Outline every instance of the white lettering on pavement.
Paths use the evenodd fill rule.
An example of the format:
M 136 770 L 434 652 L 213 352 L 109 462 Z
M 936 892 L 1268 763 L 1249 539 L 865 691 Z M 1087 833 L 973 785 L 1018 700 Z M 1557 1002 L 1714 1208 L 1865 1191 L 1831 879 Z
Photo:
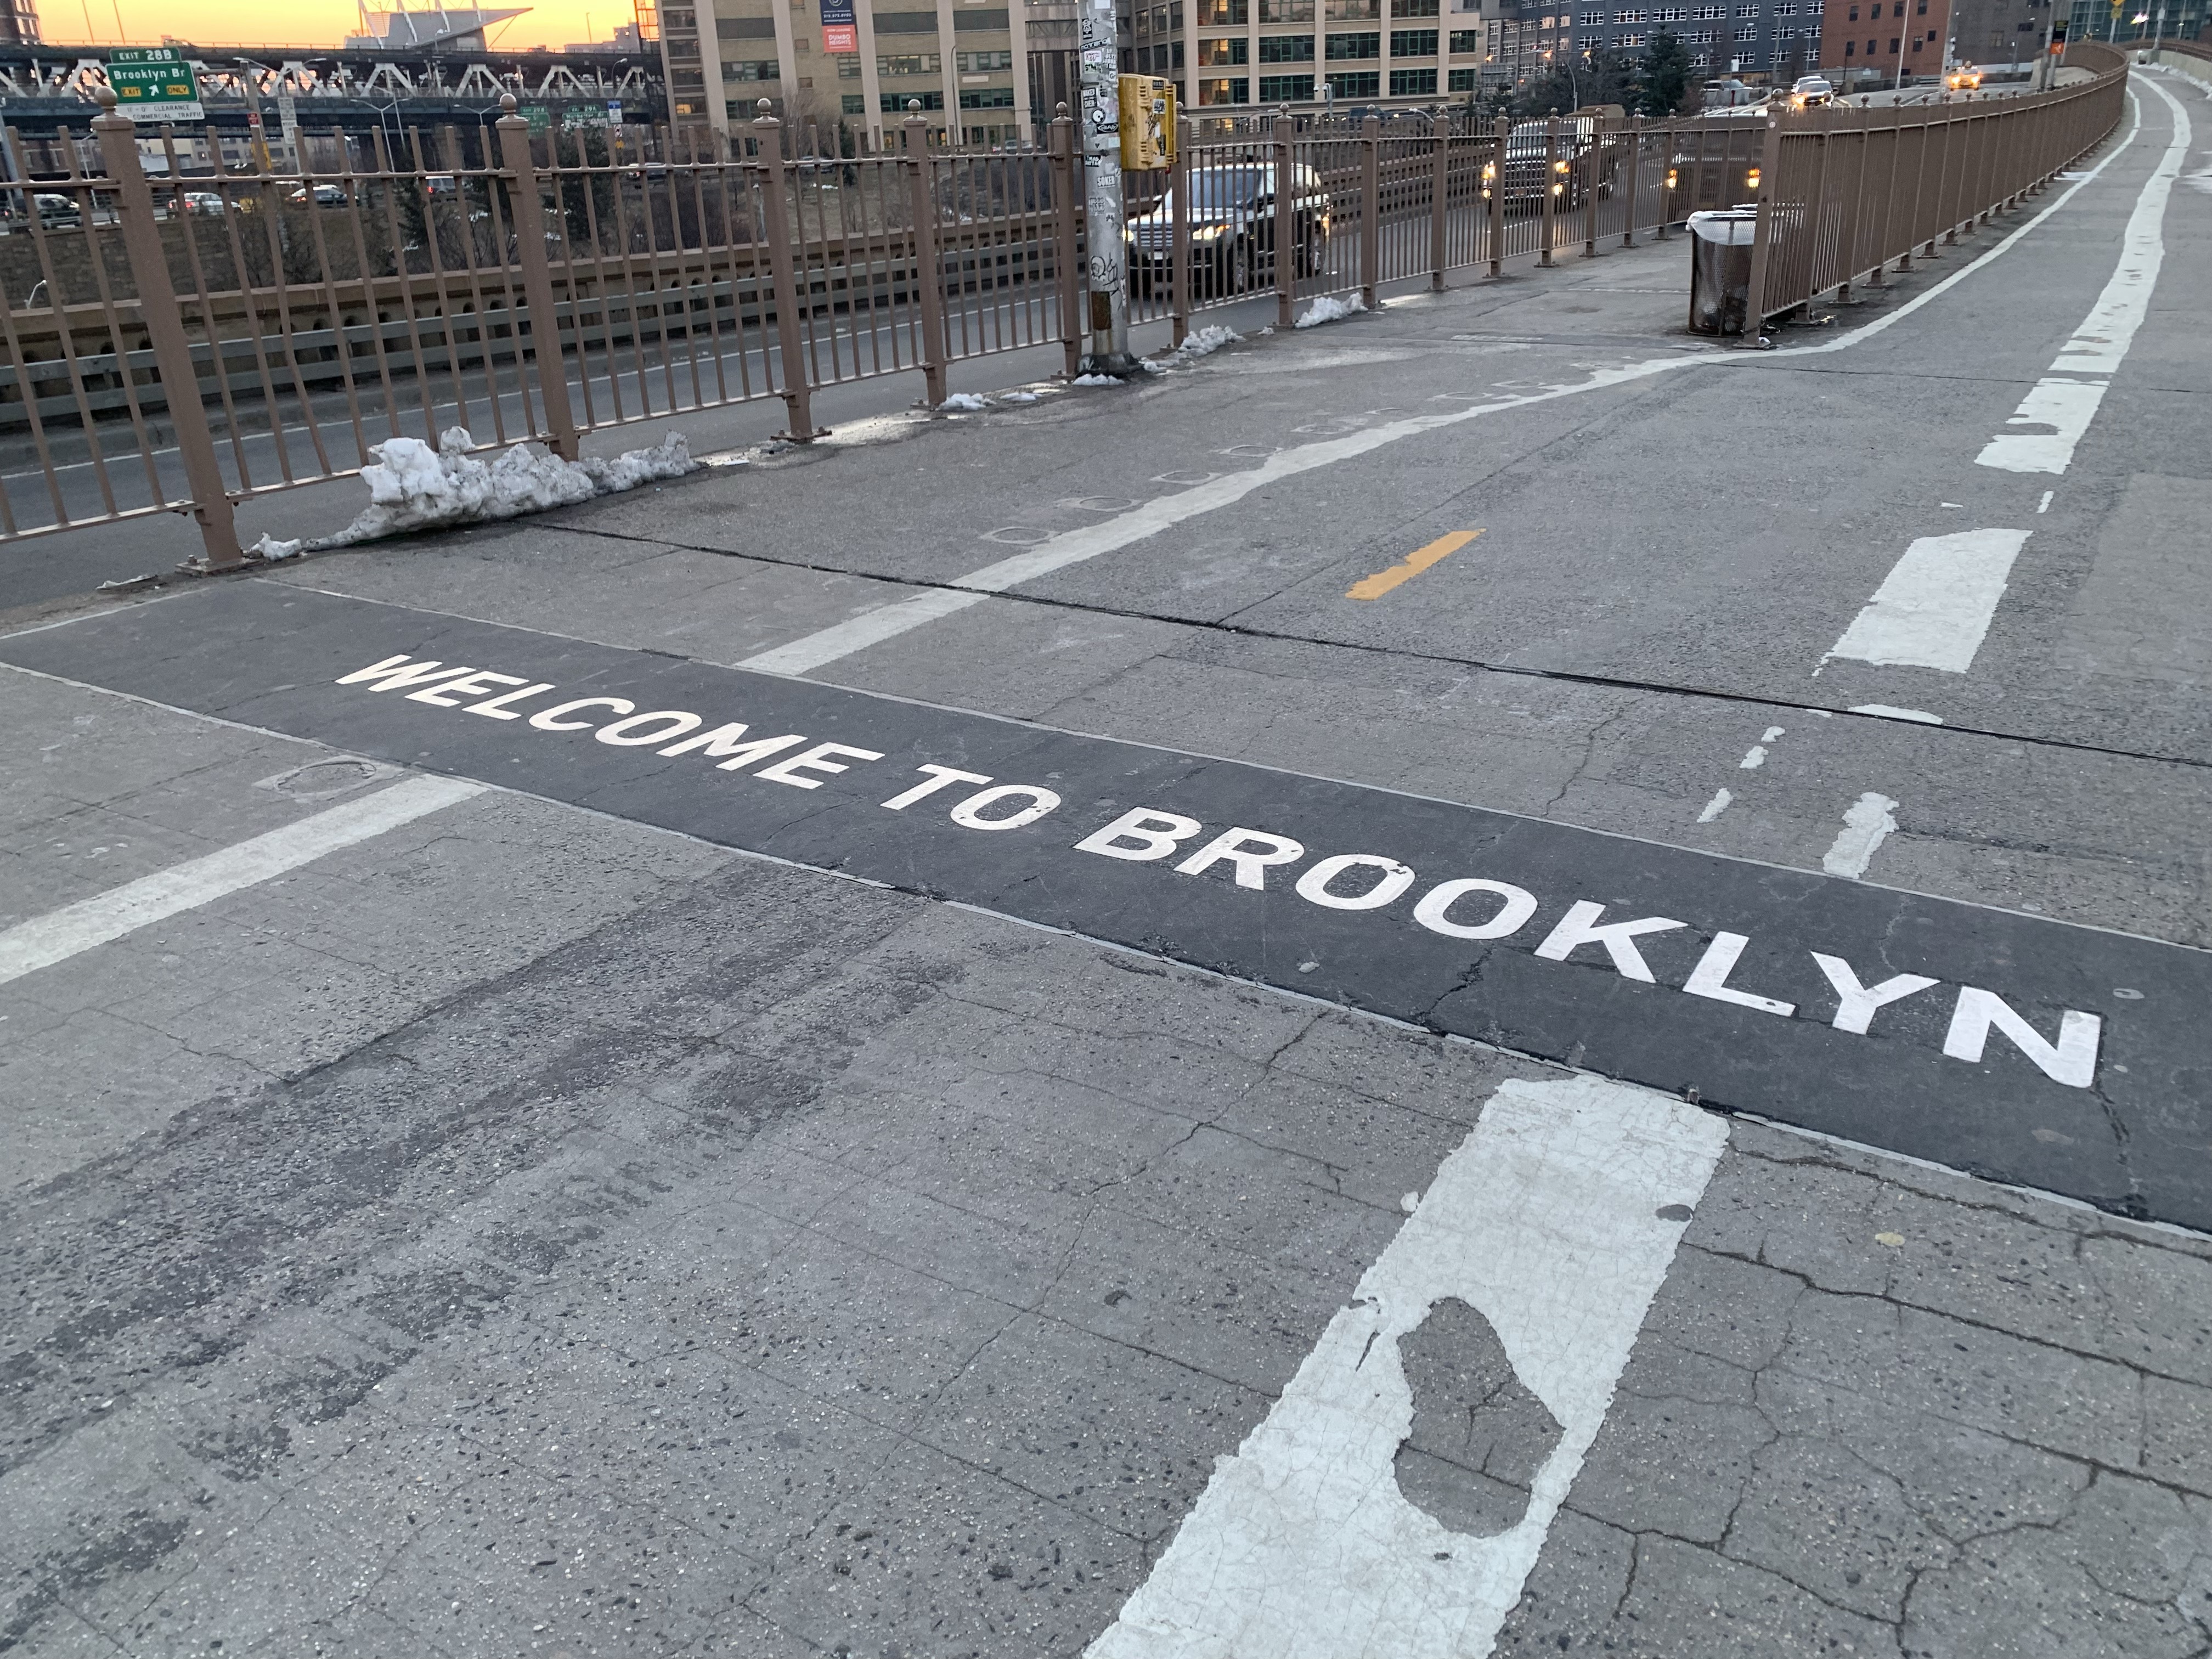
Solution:
M 882 751 L 790 732 L 756 739 L 739 720 L 708 727 L 696 712 L 666 708 L 643 714 L 627 698 L 593 695 L 556 702 L 527 717 L 527 727 L 562 735 L 590 732 L 595 741 L 677 758 L 694 755 L 763 781 L 811 791 L 865 763 L 886 758 Z M 1309 841 L 1256 826 L 1235 824 L 1211 835 L 1198 817 L 1138 805 L 1069 844 L 1072 851 L 1139 865 L 1170 860 L 1180 876 L 1265 893 L 1270 869 L 1287 872 L 1309 857 Z M 2047 1077 L 2071 1087 L 2093 1087 L 2102 1024 L 2094 1014 L 2062 1010 L 2056 1040 L 2048 1040 L 1994 992 L 1964 987 L 1943 1043 L 1945 1055 L 1979 1065 L 1991 1030 L 2002 1034 Z M 1492 876 L 1455 876 L 1430 884 L 1409 908 L 1412 926 L 1455 941 L 1503 941 L 1522 931 L 1543 907 L 1536 892 Z M 1061 808 L 1062 795 L 1046 786 L 996 782 L 987 775 L 924 762 L 916 781 L 878 803 L 879 809 L 902 813 L 956 785 L 981 786 L 946 807 L 946 820 L 965 831 L 999 832 L 1025 829 Z M 1660 983 L 1638 939 L 1690 927 L 1662 915 L 1605 920 L 1605 903 L 1574 898 L 1531 951 L 1535 957 L 1589 970 L 1600 965 L 1578 951 L 1601 950 L 1612 974 L 1647 986 Z M 1414 868 L 1382 853 L 1329 853 L 1308 864 L 1290 885 L 1296 898 L 1324 910 L 1368 915 L 1389 911 L 1421 883 Z M 1785 1018 L 1802 1018 L 1798 1005 L 1731 982 L 1752 940 L 1743 933 L 1716 928 L 1677 990 L 1688 995 Z M 337 680 L 373 693 L 396 690 L 437 708 L 460 707 L 459 697 L 420 699 L 416 693 L 469 676 L 489 684 L 524 686 L 501 700 L 557 692 L 552 684 L 395 656 Z M 1866 988 L 1841 957 L 1810 951 L 1838 1000 L 1829 1023 L 1838 1030 L 1868 1036 L 1875 1011 L 1939 981 L 1905 973 Z M 1852 807 L 1824 866 L 1830 874 L 1856 878 L 1884 837 L 1896 829 L 1892 799 L 1869 793 Z

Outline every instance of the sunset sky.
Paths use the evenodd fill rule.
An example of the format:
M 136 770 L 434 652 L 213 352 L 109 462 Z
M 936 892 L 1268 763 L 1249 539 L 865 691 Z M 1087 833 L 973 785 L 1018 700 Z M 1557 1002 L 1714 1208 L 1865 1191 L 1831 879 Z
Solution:
M 49 43 L 72 45 L 158 44 L 164 33 L 205 46 L 331 46 L 357 28 L 356 7 L 348 0 L 290 0 L 281 5 L 261 0 L 225 4 L 224 0 L 38 0 L 41 36 Z M 629 0 L 548 0 L 492 33 L 493 45 L 506 46 L 555 46 L 611 36 L 616 25 L 633 19 Z

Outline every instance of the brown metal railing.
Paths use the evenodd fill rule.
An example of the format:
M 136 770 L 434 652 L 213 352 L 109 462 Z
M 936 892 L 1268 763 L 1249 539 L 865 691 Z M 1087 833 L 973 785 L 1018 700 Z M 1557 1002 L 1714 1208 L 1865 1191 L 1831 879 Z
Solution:
M 2066 52 L 2067 66 L 2090 70 L 2088 80 L 2042 93 L 1952 104 L 1816 109 L 1766 121 L 1756 187 L 1758 209 L 1747 316 L 1758 322 L 1786 314 L 1830 292 L 1847 294 L 1862 278 L 1879 285 L 1892 263 L 1908 270 L 1914 256 L 1930 257 L 2042 189 L 2064 167 L 2101 142 L 2118 124 L 2124 96 L 2125 60 L 2120 53 L 2093 43 L 2076 43 Z
M 65 176 L 37 184 L 12 131 L 1 258 L 0 540 L 167 510 L 198 519 L 210 569 L 239 563 L 233 505 L 258 493 L 356 471 L 386 439 L 465 430 L 483 447 L 532 438 L 573 459 L 583 432 L 772 397 L 784 400 L 793 438 L 814 436 L 811 395 L 823 387 L 919 370 L 931 404 L 943 401 L 949 363 L 1056 342 L 1071 374 L 1082 350 L 1084 231 L 1072 125 L 1062 111 L 1046 149 L 984 155 L 933 150 L 917 114 L 890 151 L 853 154 L 780 126 L 763 111 L 745 135 L 706 156 L 661 139 L 641 158 L 583 135 L 534 135 L 512 110 L 490 130 L 441 129 L 331 147 L 334 168 L 188 178 L 166 137 L 167 172 L 149 177 L 132 125 L 109 111 L 91 123 L 103 171 L 89 174 L 64 143 Z M 2003 102 L 1823 113 L 1769 123 L 1725 117 L 1663 122 L 1573 116 L 1478 129 L 1441 121 L 1255 121 L 1199 141 L 1187 125 L 1171 170 L 1127 175 L 1133 319 L 1167 319 L 1177 344 L 1205 310 L 1269 295 L 1285 325 L 1303 301 L 1475 270 L 1662 236 L 1697 210 L 1761 200 L 1753 289 L 1766 317 L 1959 235 L 2048 179 L 2115 125 L 2125 64 L 2118 53 L 2076 46 L 2086 83 Z M 1193 214 L 1234 186 L 1272 198 L 1271 210 Z

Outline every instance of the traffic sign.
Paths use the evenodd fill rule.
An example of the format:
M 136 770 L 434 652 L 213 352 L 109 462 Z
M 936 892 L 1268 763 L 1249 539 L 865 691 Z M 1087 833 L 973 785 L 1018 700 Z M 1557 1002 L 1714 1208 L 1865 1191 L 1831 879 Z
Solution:
M 135 121 L 155 124 L 205 120 L 193 70 L 173 48 L 119 49 L 106 56 L 106 77 L 116 95 L 118 112 Z

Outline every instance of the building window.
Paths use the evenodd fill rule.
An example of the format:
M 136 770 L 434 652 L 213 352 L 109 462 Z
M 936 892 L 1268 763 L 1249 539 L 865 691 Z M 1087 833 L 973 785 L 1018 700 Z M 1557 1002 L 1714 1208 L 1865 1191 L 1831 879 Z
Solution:
M 1390 55 L 1394 58 L 1431 58 L 1437 54 L 1438 30 L 1394 30 L 1391 33 Z
M 1377 0 L 1325 0 L 1325 17 L 1328 21 L 1349 21 L 1377 19 L 1380 14 Z
M 1326 57 L 1329 61 L 1373 59 L 1380 57 L 1380 33 L 1332 33 L 1326 37 Z
M 1437 91 L 1437 70 L 1432 67 L 1418 69 L 1392 70 L 1389 78 L 1389 89 L 1391 96 L 1432 96 Z
M 1309 63 L 1314 60 L 1314 43 L 1310 34 L 1298 35 L 1264 36 L 1260 40 L 1259 60 L 1263 63 Z
M 1262 76 L 1259 80 L 1258 92 L 1259 102 L 1265 104 L 1313 101 L 1316 78 L 1310 74 L 1300 75 Z
M 1477 89 L 1480 71 L 1475 68 L 1451 69 L 1448 74 L 1448 91 L 1454 93 L 1472 93 Z
M 906 114 L 908 103 L 918 100 L 922 109 L 935 111 L 944 109 L 942 91 L 914 91 L 879 94 L 880 109 L 884 113 Z
M 964 110 L 1004 108 L 1012 109 L 1015 105 L 1014 89 L 1009 87 L 963 91 L 959 94 L 959 106 Z
M 1326 78 L 1332 94 L 1338 99 L 1372 98 L 1379 95 L 1380 76 L 1378 71 L 1329 73 Z
M 1645 43 L 1646 37 L 1642 33 L 1621 34 L 1614 44 L 1622 48 L 1642 47 Z
M 862 70 L 860 58 L 855 54 L 846 53 L 838 55 L 836 71 L 839 79 L 861 79 Z
M 1856 53 L 1856 44 L 1855 40 L 1846 40 L 1844 45 L 1844 55 L 1847 58 L 1855 57 Z
M 779 66 L 776 60 L 738 60 L 725 62 L 722 65 L 722 76 L 726 82 L 750 82 L 775 81 L 779 79 Z
M 1480 54 L 1484 49 L 1480 31 L 1477 30 L 1451 31 L 1449 40 L 1449 51 L 1455 54 Z
M 1248 22 L 1249 0 L 1196 0 L 1196 22 L 1200 27 L 1218 27 L 1243 26 Z
M 1201 67 L 1226 66 L 1248 63 L 1249 42 L 1244 37 L 1203 40 L 1197 43 L 1197 63 Z
M 1234 80 L 1220 79 L 1202 79 L 1198 82 L 1198 102 L 1202 105 L 1243 104 L 1249 102 L 1249 82 L 1241 77 Z
M 1013 55 L 1011 50 L 963 52 L 955 54 L 959 71 L 966 73 L 986 73 L 1010 70 L 1013 64 Z
M 1005 33 L 1011 27 L 1009 12 L 1002 8 L 990 10 L 961 9 L 954 13 L 955 31 L 963 33 L 987 32 Z
M 934 76 L 941 74 L 941 58 L 938 52 L 878 57 L 878 76 L 885 78 L 923 75 Z
M 918 12 L 874 13 L 873 16 L 874 31 L 878 35 L 899 33 L 918 33 L 934 34 L 938 18 L 933 11 Z
M 1262 24 L 1275 23 L 1311 23 L 1315 17 L 1313 0 L 1261 0 L 1259 20 Z
M 1391 0 L 1390 15 L 1393 19 L 1413 19 L 1437 17 L 1439 14 L 1438 0 Z
M 841 112 L 848 115 L 859 115 L 866 113 L 866 100 L 864 94 L 849 94 L 841 96 Z

